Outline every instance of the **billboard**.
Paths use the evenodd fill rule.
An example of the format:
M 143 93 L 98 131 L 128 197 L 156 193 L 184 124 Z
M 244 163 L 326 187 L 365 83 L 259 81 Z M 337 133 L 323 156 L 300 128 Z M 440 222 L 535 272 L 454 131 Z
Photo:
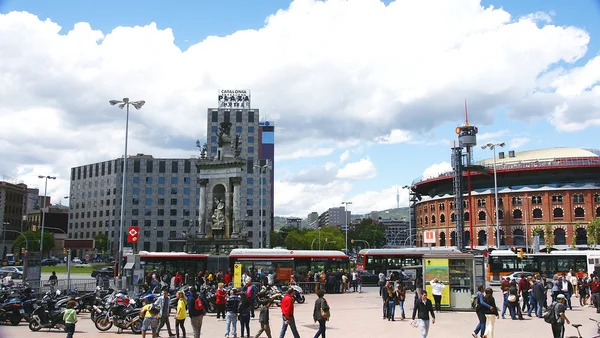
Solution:
M 246 109 L 250 109 L 250 90 L 244 89 L 226 89 L 218 91 L 218 108 Z

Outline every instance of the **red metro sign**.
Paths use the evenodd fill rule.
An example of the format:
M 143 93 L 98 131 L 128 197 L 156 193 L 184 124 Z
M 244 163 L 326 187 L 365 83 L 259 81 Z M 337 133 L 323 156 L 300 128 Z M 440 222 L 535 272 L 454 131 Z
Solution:
M 128 243 L 137 243 L 139 240 L 139 227 L 135 226 L 130 226 L 128 230 L 128 240 L 127 238 Z

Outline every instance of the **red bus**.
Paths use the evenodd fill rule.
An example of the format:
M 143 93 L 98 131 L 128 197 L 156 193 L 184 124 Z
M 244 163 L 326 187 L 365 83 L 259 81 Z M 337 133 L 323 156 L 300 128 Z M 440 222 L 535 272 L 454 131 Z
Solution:
M 183 252 L 155 252 L 141 251 L 137 254 L 140 258 L 140 264 L 145 273 L 156 270 L 162 273 L 168 270 L 173 274 L 178 271 L 182 273 L 182 274 L 187 273 L 191 276 L 200 271 L 205 271 L 207 267 L 207 260 L 210 255 L 204 254 L 190 254 Z

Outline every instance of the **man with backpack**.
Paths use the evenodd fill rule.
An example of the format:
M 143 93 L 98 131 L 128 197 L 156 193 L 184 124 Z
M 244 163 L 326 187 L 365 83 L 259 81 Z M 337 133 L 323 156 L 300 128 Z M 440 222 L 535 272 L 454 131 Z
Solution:
M 149 328 L 152 333 L 152 338 L 157 338 L 158 316 L 160 310 L 156 304 L 152 303 L 152 298 L 148 298 L 143 299 L 147 303 L 140 312 L 140 317 L 144 318 L 142 322 L 142 338 L 146 338 L 146 332 Z
M 544 320 L 551 325 L 552 330 L 554 338 L 564 338 L 564 326 L 565 322 L 570 325 L 569 319 L 565 316 L 566 307 L 565 303 L 567 298 L 562 294 L 557 294 L 557 301 L 550 306 L 547 312 L 543 316 Z
M 192 286 L 190 289 L 190 294 L 187 301 L 188 311 L 193 331 L 193 338 L 200 338 L 203 319 L 204 315 L 206 314 L 207 302 L 197 291 L 195 287 Z

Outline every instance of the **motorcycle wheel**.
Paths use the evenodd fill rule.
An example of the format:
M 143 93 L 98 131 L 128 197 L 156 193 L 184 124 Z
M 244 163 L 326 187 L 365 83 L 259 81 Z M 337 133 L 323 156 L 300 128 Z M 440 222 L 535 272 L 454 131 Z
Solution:
M 21 322 L 22 317 L 20 315 L 18 316 L 14 316 L 10 318 L 10 321 L 11 325 L 16 326 Z
M 302 296 L 297 299 L 297 301 L 299 304 L 303 304 L 304 303 L 306 299 L 305 298 L 303 294 Z
M 255 310 L 259 308 L 260 306 L 259 301 L 255 302 L 254 302 L 253 306 Z
M 93 310 L 92 309 L 90 317 L 92 321 L 95 321 L 96 316 L 96 312 L 97 311 Z
M 212 303 L 209 303 L 208 306 L 208 312 L 211 313 L 215 313 L 216 311 L 216 305 Z
M 107 331 L 112 327 L 113 323 L 109 320 L 107 316 L 103 315 L 97 317 L 94 323 L 96 328 L 101 331 Z
M 139 319 L 132 323 L 131 328 L 132 332 L 135 334 L 141 334 L 142 330 L 142 323 L 141 319 Z
M 40 331 L 42 327 L 40 323 L 39 324 L 37 320 L 31 320 L 29 324 L 29 328 L 30 330 L 35 332 Z

